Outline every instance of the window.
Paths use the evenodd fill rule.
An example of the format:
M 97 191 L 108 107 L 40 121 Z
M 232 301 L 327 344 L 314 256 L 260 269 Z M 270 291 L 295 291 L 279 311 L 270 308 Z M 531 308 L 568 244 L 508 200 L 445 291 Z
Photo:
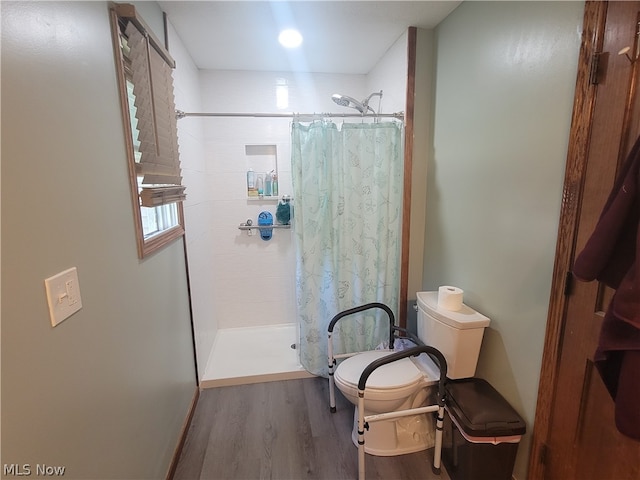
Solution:
M 182 202 L 185 198 L 185 188 L 182 183 L 177 137 L 177 128 L 173 90 L 172 70 L 176 64 L 169 54 L 138 15 L 134 7 L 128 4 L 112 4 L 110 8 L 113 39 L 125 133 L 127 140 L 127 149 L 139 258 L 143 257 L 184 234 L 184 226 Z

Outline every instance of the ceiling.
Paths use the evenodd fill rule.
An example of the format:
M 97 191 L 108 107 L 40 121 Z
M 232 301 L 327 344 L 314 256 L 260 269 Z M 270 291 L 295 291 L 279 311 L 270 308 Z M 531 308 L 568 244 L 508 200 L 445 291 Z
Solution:
M 158 1 L 199 69 L 208 69 L 359 74 L 367 74 L 384 54 L 409 26 L 433 28 L 459 5 L 461 1 L 365 1 L 353 0 L 331 1 L 327 0 L 309 1 L 250 1 L 237 0 L 233 1 Z M 280 46 L 277 39 L 279 32 L 286 28 L 297 28 L 305 38 L 299 49 L 287 50 Z

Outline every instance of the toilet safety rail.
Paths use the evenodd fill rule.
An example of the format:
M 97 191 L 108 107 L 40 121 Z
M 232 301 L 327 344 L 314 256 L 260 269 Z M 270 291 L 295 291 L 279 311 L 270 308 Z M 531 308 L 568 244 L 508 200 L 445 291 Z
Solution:
M 437 412 L 436 421 L 436 429 L 434 455 L 432 469 L 435 474 L 440 474 L 445 401 L 445 387 L 447 368 L 446 360 L 441 352 L 433 347 L 422 345 L 388 355 L 372 362 L 362 371 L 358 384 L 358 480 L 365 480 L 365 429 L 369 429 L 369 423 L 407 416 L 431 412 Z M 422 354 L 427 353 L 438 365 L 440 372 L 438 383 L 437 404 L 404 410 L 365 416 L 365 393 L 366 383 L 369 377 L 377 368 L 401 359 Z
M 338 321 L 345 317 L 371 309 L 380 309 L 387 313 L 389 320 L 389 343 L 388 349 L 393 350 L 394 348 L 395 332 L 399 332 L 411 340 L 417 345 L 425 345 L 418 337 L 405 329 L 395 325 L 395 317 L 393 312 L 387 305 L 377 302 L 373 302 L 342 311 L 335 315 L 330 322 L 328 328 L 328 370 L 329 382 L 330 410 L 332 413 L 336 412 L 335 393 L 334 370 L 338 359 L 350 357 L 363 352 L 357 352 L 334 355 L 333 350 L 332 337 L 334 328 Z
M 335 355 L 333 352 L 332 335 L 335 326 L 338 321 L 345 317 L 371 309 L 380 309 L 386 312 L 388 316 L 390 325 L 389 332 L 389 349 L 393 350 L 394 346 L 394 329 L 398 329 L 395 326 L 395 317 L 392 311 L 387 305 L 377 302 L 372 302 L 345 310 L 335 315 L 331 320 L 328 327 L 328 369 L 329 381 L 330 409 L 333 414 L 336 410 L 335 395 L 334 370 L 336 363 L 336 359 L 349 357 L 363 352 L 357 352 Z
M 395 316 L 388 306 L 377 302 L 373 302 L 343 311 L 334 316 L 328 325 L 328 359 L 329 377 L 330 411 L 336 413 L 334 370 L 337 363 L 337 359 L 350 357 L 363 352 L 358 352 L 334 355 L 332 341 L 333 330 L 337 322 L 343 318 L 353 314 L 376 308 L 385 311 L 389 318 L 389 349 L 394 350 L 395 333 L 399 332 L 414 342 L 418 346 L 393 353 L 374 361 L 363 370 L 358 385 L 358 470 L 359 480 L 365 480 L 365 444 L 364 431 L 369 428 L 368 424 L 373 422 L 430 412 L 437 412 L 436 421 L 436 435 L 432 469 L 436 474 L 440 474 L 441 468 L 441 457 L 445 399 L 445 386 L 447 370 L 446 360 L 442 353 L 433 347 L 425 345 L 418 337 L 405 329 L 395 325 Z M 440 376 L 438 383 L 437 404 L 393 412 L 364 416 L 365 409 L 364 404 L 366 382 L 375 369 L 401 359 L 419 355 L 423 353 L 429 355 L 436 363 L 439 368 Z

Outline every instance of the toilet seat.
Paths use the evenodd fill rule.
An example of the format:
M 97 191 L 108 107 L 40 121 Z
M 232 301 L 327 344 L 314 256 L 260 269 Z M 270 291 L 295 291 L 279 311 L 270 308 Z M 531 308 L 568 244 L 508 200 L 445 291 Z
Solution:
M 366 398 L 373 400 L 407 396 L 411 394 L 419 383 L 424 380 L 424 375 L 408 357 L 382 366 L 372 372 L 367 381 L 365 391 Z M 376 350 L 358 354 L 348 358 L 339 365 L 334 374 L 334 379 L 341 387 L 342 391 L 348 390 L 352 395 L 357 396 L 359 378 L 365 368 L 372 362 L 395 352 L 382 350 Z

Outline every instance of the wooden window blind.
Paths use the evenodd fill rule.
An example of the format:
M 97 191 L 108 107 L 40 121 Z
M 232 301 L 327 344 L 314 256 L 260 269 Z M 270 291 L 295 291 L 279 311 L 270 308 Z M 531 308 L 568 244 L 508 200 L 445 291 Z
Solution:
M 120 16 L 128 49 L 127 57 L 133 91 L 137 128 L 139 159 L 135 164 L 136 174 L 142 177 L 141 183 L 140 200 L 142 206 L 153 207 L 184 200 L 186 196 L 182 182 L 177 135 L 177 121 L 174 102 L 172 70 L 175 64 L 168 52 L 154 41 L 141 23 L 133 18 Z

